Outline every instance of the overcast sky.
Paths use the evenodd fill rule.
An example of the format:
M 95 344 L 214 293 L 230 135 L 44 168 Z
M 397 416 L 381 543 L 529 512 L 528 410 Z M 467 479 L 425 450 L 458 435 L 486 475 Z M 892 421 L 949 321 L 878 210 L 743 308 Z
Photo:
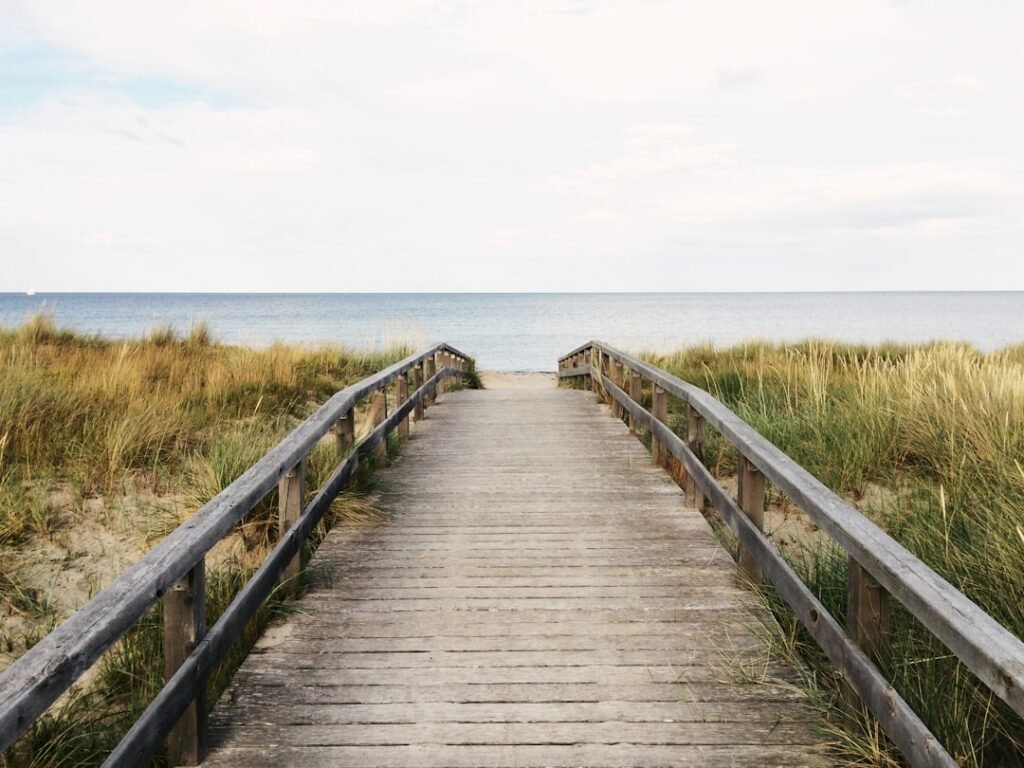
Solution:
M 518 2 L 219 0 L 156 3 L 139 0 L 0 0 L 0 291 L 92 290 L 369 291 L 964 289 L 1024 289 L 1024 2 L 788 0 L 757 1 L 526 0 Z

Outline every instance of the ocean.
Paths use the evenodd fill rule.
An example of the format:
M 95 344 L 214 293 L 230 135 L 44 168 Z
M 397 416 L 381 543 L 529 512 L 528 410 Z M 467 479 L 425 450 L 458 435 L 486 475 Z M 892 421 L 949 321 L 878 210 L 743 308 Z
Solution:
M 358 347 L 377 346 L 398 340 L 420 345 L 442 340 L 475 357 L 481 370 L 554 371 L 559 356 L 590 339 L 599 339 L 627 349 L 660 351 L 703 342 L 726 345 L 752 339 L 783 341 L 822 338 L 855 342 L 961 340 L 987 351 L 1024 341 L 1024 292 L 880 292 L 874 293 L 743 293 L 543 294 L 49 294 L 0 294 L 0 324 L 13 327 L 41 308 L 51 312 L 61 326 L 117 338 L 137 337 L 158 326 L 171 325 L 185 332 L 195 322 L 206 321 L 217 339 L 226 343 L 262 346 L 273 342 L 336 343 Z

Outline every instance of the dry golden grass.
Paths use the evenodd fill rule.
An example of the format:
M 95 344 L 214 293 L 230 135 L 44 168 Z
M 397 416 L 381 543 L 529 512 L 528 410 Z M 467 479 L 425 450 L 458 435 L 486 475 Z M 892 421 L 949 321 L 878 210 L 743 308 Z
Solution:
M 181 336 L 170 328 L 158 328 L 142 340 L 112 341 L 59 330 L 50 316 L 38 315 L 17 329 L 0 329 L 0 662 L 19 656 L 75 607 L 67 589 L 46 586 L 80 581 L 73 572 L 90 559 L 118 560 L 152 545 L 255 462 L 316 407 L 335 392 L 411 353 L 400 344 L 380 352 L 278 345 L 258 350 L 217 344 L 204 324 Z M 1 766 L 97 765 L 162 683 L 161 617 L 156 610 L 139 623 L 94 669 L 86 686 L 77 688 L 29 731 L 13 752 L 0 757 Z M 208 615 L 212 622 L 259 564 L 273 540 L 273 498 L 268 498 L 210 555 L 207 582 Z M 306 467 L 311 494 L 340 458 L 330 440 L 315 447 Z M 357 497 L 345 496 L 333 505 L 332 516 L 366 517 L 368 505 Z M 245 640 L 211 683 L 216 694 L 247 646 Z M 88 585 L 93 593 L 117 574 L 115 569 Z M 103 552 L 85 545 L 84 537 L 101 536 Z M 272 602 L 253 625 L 254 633 L 278 603 Z M 154 502 L 138 503 L 141 493 Z

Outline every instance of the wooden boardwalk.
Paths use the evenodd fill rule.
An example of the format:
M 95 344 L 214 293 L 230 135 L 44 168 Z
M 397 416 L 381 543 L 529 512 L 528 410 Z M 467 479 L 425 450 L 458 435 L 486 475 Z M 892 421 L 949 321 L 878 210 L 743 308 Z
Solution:
M 335 527 L 311 561 L 312 587 L 291 615 L 263 637 L 210 717 L 212 749 L 205 766 L 750 766 L 828 765 L 822 738 L 796 690 L 775 678 L 785 674 L 768 662 L 754 595 L 736 583 L 736 567 L 699 513 L 685 507 L 683 495 L 621 422 L 611 418 L 589 392 L 554 389 L 463 391 L 446 394 L 419 425 L 394 466 L 378 472 L 382 522 Z

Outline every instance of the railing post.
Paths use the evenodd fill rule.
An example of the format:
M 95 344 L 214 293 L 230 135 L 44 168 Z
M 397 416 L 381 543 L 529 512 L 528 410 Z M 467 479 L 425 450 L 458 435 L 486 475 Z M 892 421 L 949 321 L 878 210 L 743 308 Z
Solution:
M 741 509 L 760 532 L 764 529 L 765 483 L 764 475 L 744 456 L 740 454 L 738 478 L 738 499 Z M 739 549 L 739 567 L 742 575 L 752 583 L 757 584 L 762 581 L 761 569 L 752 553 L 740 542 Z
M 651 413 L 656 420 L 661 422 L 667 424 L 667 393 L 663 388 L 655 384 L 652 384 L 652 404 Z M 655 464 L 659 466 L 664 466 L 667 462 L 668 453 L 662 442 L 652 435 L 652 459 Z
M 624 367 L 621 361 L 615 360 L 612 367 L 612 373 L 611 377 L 613 382 L 619 389 L 623 389 L 624 385 Z M 623 408 L 616 398 L 612 398 L 612 413 L 615 418 L 621 420 L 623 415 Z
M 589 348 L 583 351 L 583 364 L 589 369 L 592 357 L 592 348 Z M 589 372 L 584 377 L 584 390 L 589 391 L 594 389 L 592 378 Z
M 374 429 L 384 422 L 387 417 L 387 403 L 386 384 L 375 392 L 372 399 L 371 410 L 371 424 Z M 373 453 L 374 458 L 380 461 L 386 459 L 387 453 L 387 435 L 385 434 L 382 440 L 374 450 Z
M 424 376 L 424 364 L 421 360 L 413 369 L 413 387 L 414 391 L 418 391 L 423 386 Z M 413 413 L 414 421 L 418 422 L 423 420 L 424 416 L 424 399 L 420 398 L 415 404 Z
M 305 491 L 305 460 L 302 460 L 279 481 L 278 489 L 279 501 L 279 514 L 278 531 L 279 537 L 283 537 L 299 518 L 303 511 Z M 296 578 L 305 566 L 306 552 L 304 541 L 298 553 L 294 556 L 285 569 L 282 575 L 282 582 L 294 590 Z
M 432 355 L 426 359 L 426 378 L 428 381 L 433 378 L 436 373 L 436 362 L 435 357 Z M 424 406 L 433 405 L 436 401 L 436 388 L 432 385 L 428 390 L 424 402 Z
M 165 681 L 169 681 L 205 635 L 205 560 L 202 559 L 181 579 L 170 588 L 163 598 Z M 197 766 L 204 760 L 207 741 L 207 708 L 205 685 L 199 685 L 194 700 L 169 733 L 166 740 L 168 766 Z
M 703 464 L 704 456 L 704 450 L 705 432 L 704 419 L 693 406 L 688 404 L 687 408 L 688 418 L 688 432 L 687 439 L 688 447 L 698 460 Z M 689 473 L 686 482 L 686 494 L 693 507 L 700 511 L 704 509 L 704 495 Z
M 346 455 L 351 448 L 355 441 L 355 412 L 354 407 L 348 410 L 338 421 L 335 425 L 334 432 L 338 454 L 342 456 Z
M 400 408 L 408 399 L 408 383 L 407 374 L 403 372 L 398 378 L 397 382 L 396 409 Z M 399 438 L 403 440 L 408 440 L 410 429 L 410 417 L 407 416 L 399 422 L 397 429 Z
M 603 398 L 609 402 L 611 402 L 611 400 L 604 385 L 604 378 L 609 376 L 610 359 L 608 355 L 599 349 L 598 353 L 599 365 L 598 369 L 601 374 L 600 389 Z
M 856 642 L 876 662 L 884 661 L 887 653 L 891 635 L 891 607 L 889 594 L 851 555 L 849 559 L 848 594 L 848 626 Z
M 639 405 L 642 405 L 642 394 L 643 380 L 638 371 L 632 370 L 630 372 L 629 393 L 632 400 Z M 640 425 L 638 419 L 631 414 L 629 422 L 631 434 L 635 436 L 640 434 Z

